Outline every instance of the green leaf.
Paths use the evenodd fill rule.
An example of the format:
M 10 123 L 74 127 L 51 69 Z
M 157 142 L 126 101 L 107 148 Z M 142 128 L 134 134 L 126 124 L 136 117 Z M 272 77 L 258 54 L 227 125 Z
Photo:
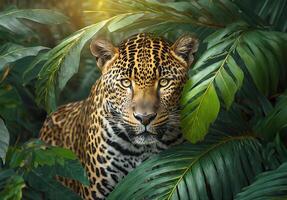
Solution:
M 5 159 L 9 144 L 9 133 L 4 123 L 4 122 L 0 117 L 0 156 L 3 162 L 4 163 L 5 163 Z
M 273 170 L 279 167 L 282 163 L 287 161 L 287 150 L 284 143 L 284 140 L 281 140 L 280 136 L 278 133 L 275 137 L 275 138 L 274 142 L 271 142 L 267 144 L 263 152 L 264 156 L 264 160 L 266 164 L 265 164 L 267 169 L 269 169 Z
M 278 169 L 271 171 L 262 173 L 257 176 L 255 181 L 250 185 L 249 186 L 244 188 L 243 191 L 237 194 L 235 200 L 251 200 L 258 199 L 262 200 L 279 199 L 285 199 L 287 196 L 287 162 L 284 162 Z
M 237 44 L 236 40 L 237 34 L 233 33 L 234 29 L 234 25 L 231 26 L 226 28 L 224 34 L 228 35 L 233 34 L 233 38 L 231 37 L 222 39 L 222 30 L 217 36 L 220 42 L 214 43 L 214 41 L 209 39 L 214 45 L 209 47 L 198 60 L 193 68 L 194 72 L 189 81 L 184 88 L 181 103 L 183 107 L 181 114 L 182 118 L 182 130 L 186 138 L 193 143 L 202 140 L 208 131 L 209 126 L 216 120 L 220 107 L 219 95 L 222 99 L 227 110 L 231 105 L 234 99 L 235 93 L 238 91 L 242 84 L 243 78 L 243 73 L 233 57 L 233 51 Z
M 64 165 L 56 165 L 55 174 L 60 176 L 62 177 L 66 177 L 71 179 L 76 180 L 87 186 L 88 185 L 90 184 L 89 180 L 85 171 L 81 164 L 78 160 L 67 160 L 69 161 L 65 161 Z
M 48 167 L 41 167 L 36 170 L 32 170 L 28 175 L 27 178 L 27 182 L 30 184 L 28 185 L 34 189 L 34 190 L 44 192 L 44 195 L 45 199 L 66 200 L 79 200 L 81 199 L 77 194 L 73 192 L 69 189 L 65 187 L 55 179 L 55 173 Z
M 287 9 L 287 5 L 286 1 L 282 0 L 275 1 L 269 0 L 263 0 L 265 1 L 260 1 L 252 5 L 255 6 L 255 9 L 251 11 L 253 11 L 266 21 L 274 28 L 280 31 L 285 32 L 286 32 L 287 29 L 286 14 L 284 11 Z
M 100 11 L 105 13 L 109 16 L 119 16 L 123 14 L 133 15 L 138 14 L 144 15 L 136 22 L 140 22 L 139 24 L 145 23 L 145 26 L 138 26 L 138 28 L 149 27 L 151 24 L 156 26 L 162 23 L 176 23 L 179 25 L 186 24 L 190 24 L 198 26 L 208 27 L 215 28 L 220 28 L 239 19 L 244 15 L 239 9 L 233 2 L 225 1 L 206 1 L 174 2 L 167 2 L 161 3 L 157 1 L 153 0 L 144 0 L 146 1 L 138 0 L 131 1 L 127 0 L 121 1 L 113 1 L 108 4 L 103 4 Z M 89 10 L 88 13 L 94 13 L 98 12 L 98 10 Z M 107 15 L 97 16 L 104 19 Z M 93 6 L 88 6 L 89 9 Z
M 119 15 L 110 23 L 109 22 L 108 29 L 111 33 L 112 32 L 116 31 L 129 25 L 133 23 L 143 16 L 145 14 L 141 13 L 139 13 L 137 14 L 127 15 L 129 16 L 125 15 L 127 14 Z
M 181 122 L 183 128 L 182 129 L 183 133 L 185 133 L 185 137 L 190 141 L 194 143 L 203 139 L 205 134 L 208 130 L 209 125 L 215 120 L 217 115 L 218 115 L 219 109 L 219 100 L 216 93 L 214 86 L 211 84 L 207 86 L 207 87 L 203 94 L 198 97 L 197 99 L 193 100 L 193 104 L 194 102 L 198 103 L 192 107 L 191 110 L 194 110 L 189 114 L 187 114 L 185 118 L 184 116 Z
M 263 118 L 257 121 L 257 123 L 255 127 L 254 128 L 256 132 L 260 135 L 264 136 L 267 140 L 271 140 L 275 138 L 276 134 L 277 134 L 285 127 L 287 127 L 287 94 L 286 92 L 279 97 L 278 96 L 278 101 L 272 111 L 271 111 Z
M 0 195 L 1 199 L 6 200 L 8 200 L 13 199 L 18 200 L 22 199 L 22 189 L 24 188 L 25 184 L 23 178 L 15 173 L 12 169 L 8 169 L 0 171 Z
M 286 73 L 286 69 L 280 65 L 284 64 L 282 53 L 286 47 L 286 34 L 274 32 L 263 31 L 259 29 L 252 29 L 245 23 L 240 22 L 227 26 L 225 29 L 217 31 L 211 35 L 205 40 L 208 44 L 206 50 L 195 64 L 193 68 L 190 79 L 184 87 L 181 103 L 183 109 L 181 113 L 182 121 L 182 130 L 185 136 L 189 141 L 194 142 L 202 140 L 208 131 L 209 127 L 216 119 L 221 106 L 229 109 L 233 102 L 236 94 L 242 86 L 244 75 L 243 71 L 247 71 L 253 80 L 259 91 L 266 95 L 274 93 L 277 89 L 280 80 L 284 79 Z
M 15 88 L 14 88 L 10 85 L 6 85 L 2 84 L 0 87 L 0 106 L 1 104 L 0 111 L 0 115 L 5 119 L 9 119 L 9 120 L 13 117 L 11 116 L 10 118 L 9 114 L 11 114 L 11 108 L 14 108 L 20 105 L 21 105 L 21 101 L 20 97 Z
M 21 21 L 21 19 L 25 19 L 29 20 L 43 24 L 53 25 L 54 24 L 60 24 L 66 21 L 67 21 L 67 17 L 60 13 L 52 10 L 42 9 L 9 9 L 2 12 L 0 12 L 0 26 L 1 26 L 10 31 L 16 34 L 26 34 L 31 32 L 29 28 Z
M 186 144 L 178 146 L 154 156 L 146 161 L 133 171 L 119 183 L 113 192 L 108 196 L 108 200 L 119 199 L 196 199 L 200 198 L 205 199 L 231 199 L 259 173 L 263 171 L 262 162 L 262 155 L 260 154 L 261 146 L 257 140 L 249 136 L 220 137 L 213 135 L 200 144 L 194 145 L 190 144 Z
M 286 69 L 282 68 L 281 65 L 285 62 L 282 52 L 286 51 L 287 47 L 286 42 L 287 42 L 287 38 L 285 33 L 281 33 L 269 31 L 263 31 L 260 30 L 256 31 L 252 31 L 248 32 L 241 38 L 242 40 L 240 44 L 236 50 L 239 54 L 258 89 L 264 94 L 267 95 L 274 93 L 276 90 L 280 79 L 282 80 L 286 73 Z
M 57 93 L 63 89 L 67 82 L 78 70 L 82 48 L 83 48 L 87 41 L 91 39 L 108 21 L 103 21 L 98 23 L 82 29 L 63 41 L 57 46 L 48 53 L 48 57 L 44 56 L 41 58 L 47 60 L 39 73 L 37 82 L 36 83 L 36 99 L 37 103 L 44 106 L 48 112 L 55 110 L 56 106 L 56 99 Z
M 19 148 L 11 149 L 11 155 L 9 159 L 9 166 L 14 167 L 37 168 L 35 167 L 42 166 L 46 166 L 44 165 L 52 166 L 58 164 L 63 164 L 65 161 L 70 160 L 74 160 L 76 159 L 76 155 L 70 150 L 59 147 L 48 146 L 43 143 L 42 141 L 38 140 L 32 140 L 27 142 Z
M 40 46 L 32 47 L 24 47 L 24 46 L 11 43 L 7 43 L 1 47 L 0 52 L 0 71 L 2 71 L 5 66 L 6 65 L 10 63 L 14 62 L 20 59 L 30 56 L 36 56 L 39 52 L 43 50 L 47 50 L 48 48 Z
M 29 186 L 29 190 L 32 190 L 37 193 L 38 192 L 44 193 L 45 197 L 49 199 L 79 199 L 79 196 L 67 188 L 62 185 L 56 180 L 56 176 L 60 176 L 78 181 L 84 185 L 88 185 L 89 181 L 86 173 L 79 160 L 76 159 L 76 155 L 70 150 L 58 147 L 48 146 L 39 140 L 32 140 L 19 147 L 10 147 L 7 156 L 7 162 L 6 166 L 13 168 L 22 174 Z M 1 182 L 1 172 L 0 174 L 0 184 Z

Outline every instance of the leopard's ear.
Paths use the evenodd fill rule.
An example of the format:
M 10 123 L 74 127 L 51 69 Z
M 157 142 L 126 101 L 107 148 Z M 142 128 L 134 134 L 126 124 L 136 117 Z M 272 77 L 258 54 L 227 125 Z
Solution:
M 171 49 L 175 56 L 176 57 L 184 64 L 188 67 L 191 65 L 194 59 L 193 53 L 194 54 L 198 49 L 199 42 L 198 40 L 195 36 L 191 35 L 184 35 L 179 38 L 176 41 L 172 46 Z
M 118 54 L 118 49 L 110 42 L 106 40 L 102 39 L 93 39 L 90 45 L 90 49 L 93 56 L 94 55 L 96 57 L 97 65 L 103 72 L 104 68 L 108 68 L 105 66 L 109 66 Z

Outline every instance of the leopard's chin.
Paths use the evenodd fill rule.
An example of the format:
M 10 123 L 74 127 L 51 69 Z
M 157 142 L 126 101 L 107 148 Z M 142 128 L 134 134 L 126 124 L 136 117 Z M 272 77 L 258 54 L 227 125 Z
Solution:
M 131 139 L 131 141 L 133 144 L 140 145 L 148 145 L 156 143 L 158 141 L 157 136 L 149 132 L 145 131 L 146 132 L 143 132 L 133 136 Z

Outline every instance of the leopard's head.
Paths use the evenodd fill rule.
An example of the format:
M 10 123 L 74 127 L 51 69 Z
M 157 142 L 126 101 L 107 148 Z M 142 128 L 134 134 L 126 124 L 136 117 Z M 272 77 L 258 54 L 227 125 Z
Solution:
M 113 118 L 127 130 L 128 136 L 133 143 L 142 145 L 154 143 L 162 138 L 165 132 L 179 128 L 179 101 L 182 89 L 187 77 L 188 69 L 194 59 L 193 54 L 198 50 L 198 40 L 193 36 L 189 35 L 185 35 L 179 38 L 175 43 L 171 45 L 163 39 L 145 33 L 141 33 L 133 36 L 124 41 L 117 47 L 105 40 L 101 39 L 94 39 L 90 46 L 92 54 L 96 57 L 98 66 L 102 72 L 101 80 L 103 87 L 105 101 Z

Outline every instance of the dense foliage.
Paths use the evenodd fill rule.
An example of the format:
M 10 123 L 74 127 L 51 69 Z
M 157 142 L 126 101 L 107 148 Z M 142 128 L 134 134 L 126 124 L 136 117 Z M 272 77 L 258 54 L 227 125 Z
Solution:
M 189 79 L 184 88 L 181 101 L 182 109 L 181 127 L 184 135 L 189 142 L 161 153 L 147 160 L 120 182 L 108 199 L 265 199 L 287 197 L 287 149 L 287 128 L 287 59 L 285 55 L 287 48 L 287 0 L 257 0 L 253 1 L 241 0 L 193 0 L 171 1 L 142 0 L 78 1 L 72 4 L 68 1 L 48 1 L 24 0 L 5 3 L 0 12 L 0 153 L 1 160 L 0 183 L 0 199 L 76 199 L 80 198 L 55 180 L 56 175 L 76 179 L 84 184 L 88 183 L 84 170 L 72 152 L 58 147 L 50 147 L 36 139 L 45 117 L 61 104 L 85 98 L 99 74 L 87 47 L 91 38 L 95 36 L 104 36 L 117 43 L 132 34 L 140 32 L 152 32 L 173 41 L 182 34 L 188 32 L 195 33 L 201 40 L 200 48 L 189 74 Z

